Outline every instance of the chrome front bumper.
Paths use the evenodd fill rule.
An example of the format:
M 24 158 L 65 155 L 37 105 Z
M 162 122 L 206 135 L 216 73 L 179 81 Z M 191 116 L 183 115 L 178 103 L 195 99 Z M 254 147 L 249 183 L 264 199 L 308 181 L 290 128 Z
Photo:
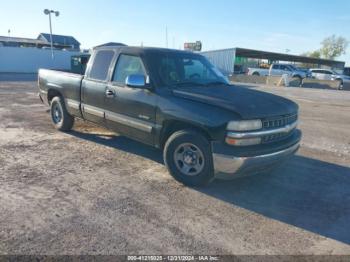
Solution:
M 289 156 L 293 154 L 298 150 L 299 146 L 299 142 L 292 146 L 283 150 L 268 154 L 249 157 L 237 157 L 226 155 L 221 154 L 213 153 L 213 158 L 215 177 L 221 179 L 231 179 L 243 176 L 250 175 L 262 172 L 269 169 L 274 166 L 280 163 Z

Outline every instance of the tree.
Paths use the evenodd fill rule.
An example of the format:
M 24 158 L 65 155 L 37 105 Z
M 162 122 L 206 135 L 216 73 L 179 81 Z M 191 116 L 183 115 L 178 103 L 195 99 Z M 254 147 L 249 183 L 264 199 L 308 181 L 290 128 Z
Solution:
M 307 52 L 300 55 L 314 58 L 321 58 L 321 51 L 319 50 L 314 50 L 316 51 Z
M 304 56 L 314 58 L 321 58 L 321 54 L 320 50 L 316 50 L 314 51 L 306 52 L 301 54 L 301 56 Z M 314 67 L 314 65 L 309 63 L 301 63 L 300 66 L 305 68 L 309 68 Z
M 339 36 L 339 37 L 334 36 L 336 35 L 332 35 L 332 36 L 325 38 L 321 43 L 322 46 L 320 50 L 320 53 L 324 58 L 333 60 L 337 57 L 346 53 L 346 50 L 349 42 L 343 37 Z

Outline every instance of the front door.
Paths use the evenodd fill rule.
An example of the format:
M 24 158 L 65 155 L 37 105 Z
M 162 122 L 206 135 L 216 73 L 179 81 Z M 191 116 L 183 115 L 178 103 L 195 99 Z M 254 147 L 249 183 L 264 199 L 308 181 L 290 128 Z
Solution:
M 324 71 L 325 75 L 324 73 L 324 79 L 327 80 L 332 80 L 333 78 L 333 72 L 331 71 L 326 70 Z
M 117 61 L 111 80 L 106 90 L 109 94 L 105 99 L 106 110 L 105 112 L 106 124 L 109 128 L 113 129 L 122 134 L 149 144 L 154 144 L 154 140 L 156 108 L 156 95 L 153 90 L 146 88 L 137 88 L 126 86 L 125 82 L 127 77 L 134 74 L 144 75 L 147 80 L 147 72 L 140 56 L 125 54 L 120 54 Z

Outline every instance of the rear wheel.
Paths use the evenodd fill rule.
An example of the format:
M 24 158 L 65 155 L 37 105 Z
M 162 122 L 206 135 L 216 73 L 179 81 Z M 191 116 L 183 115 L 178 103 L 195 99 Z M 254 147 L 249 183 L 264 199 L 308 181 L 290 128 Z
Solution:
M 52 122 L 55 128 L 61 131 L 70 131 L 72 128 L 74 124 L 74 117 L 69 114 L 66 109 L 63 98 L 58 96 L 57 96 L 52 99 L 51 104 L 51 110 L 50 110 Z
M 182 130 L 176 132 L 170 136 L 165 145 L 163 154 L 165 163 L 170 173 L 175 179 L 184 184 L 190 186 L 202 186 L 207 184 L 213 180 L 214 176 L 212 158 L 209 141 L 200 133 L 194 130 Z
M 259 76 L 261 75 L 257 72 L 255 72 L 251 75 L 258 76 Z

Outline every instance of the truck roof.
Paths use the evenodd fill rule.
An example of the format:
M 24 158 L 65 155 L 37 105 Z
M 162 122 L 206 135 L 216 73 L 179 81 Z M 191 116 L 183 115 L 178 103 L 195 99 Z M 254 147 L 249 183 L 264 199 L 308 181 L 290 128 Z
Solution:
M 96 47 L 93 49 L 94 51 L 99 50 L 116 50 L 126 52 L 133 54 L 153 53 L 155 52 L 164 53 L 170 53 L 189 54 L 198 54 L 188 51 L 173 49 L 166 48 L 152 47 L 145 47 L 125 46 L 102 46 L 100 47 Z

